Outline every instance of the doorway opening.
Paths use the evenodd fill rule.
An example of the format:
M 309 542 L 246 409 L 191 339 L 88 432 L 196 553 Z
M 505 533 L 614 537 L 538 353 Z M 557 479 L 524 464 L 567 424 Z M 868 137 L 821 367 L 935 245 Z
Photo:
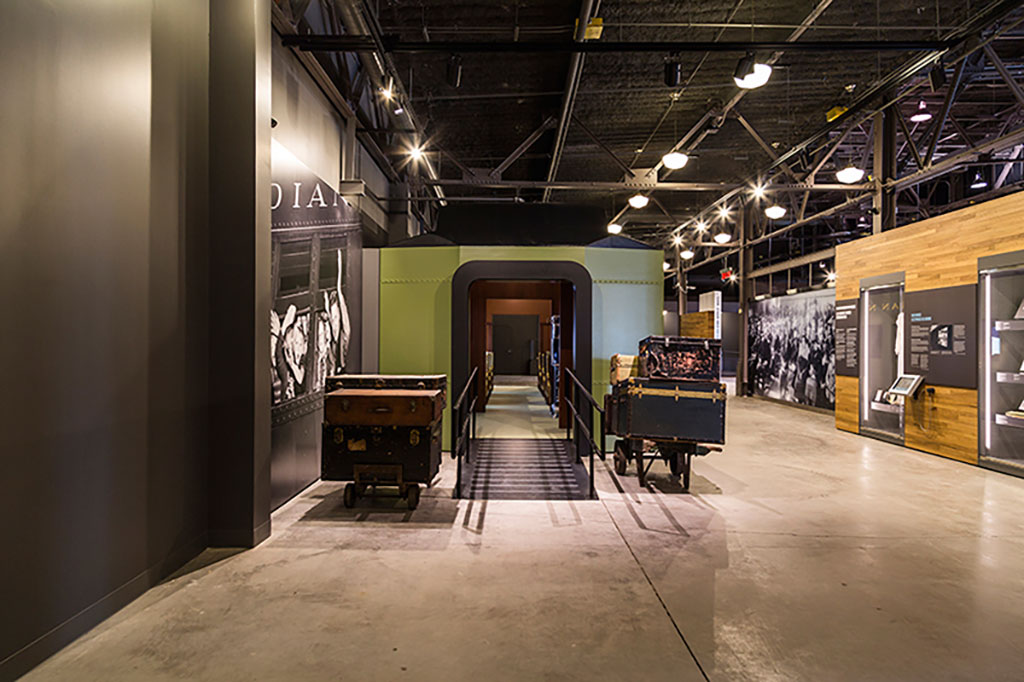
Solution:
M 452 338 L 452 389 L 459 392 L 470 375 L 475 376 L 476 414 L 475 438 L 463 472 L 462 490 L 470 498 L 538 499 L 585 499 L 589 479 L 571 449 L 566 430 L 572 415 L 563 399 L 566 368 L 589 384 L 591 359 L 591 280 L 585 269 L 577 263 L 514 261 L 510 262 L 476 261 L 463 265 L 453 277 Z

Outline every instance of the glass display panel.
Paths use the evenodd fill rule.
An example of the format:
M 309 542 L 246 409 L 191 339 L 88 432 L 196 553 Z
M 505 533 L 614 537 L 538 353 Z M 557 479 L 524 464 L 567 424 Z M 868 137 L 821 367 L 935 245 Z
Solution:
M 902 285 L 861 291 L 861 300 L 861 394 L 860 428 L 889 438 L 903 439 L 903 399 L 898 397 L 894 403 L 885 398 L 888 391 L 902 371 L 902 334 L 899 328 L 902 323 Z
M 981 322 L 982 390 L 980 394 L 982 455 L 1024 467 L 1024 267 L 985 273 L 981 277 Z

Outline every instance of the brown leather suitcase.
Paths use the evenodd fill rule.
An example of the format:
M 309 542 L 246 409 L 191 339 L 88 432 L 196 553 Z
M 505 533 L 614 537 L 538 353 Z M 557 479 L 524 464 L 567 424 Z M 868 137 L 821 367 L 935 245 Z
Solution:
M 443 407 L 443 393 L 437 390 L 378 389 L 338 389 L 325 395 L 324 420 L 327 425 L 378 426 L 428 426 L 441 418 Z

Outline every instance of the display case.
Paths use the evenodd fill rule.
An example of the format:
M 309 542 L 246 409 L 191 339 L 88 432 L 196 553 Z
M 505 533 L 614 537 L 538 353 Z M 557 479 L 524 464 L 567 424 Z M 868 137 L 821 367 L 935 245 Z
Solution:
M 904 399 L 889 393 L 888 389 L 903 372 L 903 315 L 903 285 L 866 288 L 861 291 L 861 378 L 861 405 L 860 428 L 862 433 L 894 441 L 902 442 L 904 434 Z
M 979 323 L 981 356 L 979 406 L 980 461 L 1024 476 L 1024 253 L 1021 263 L 983 270 L 979 273 L 980 317 Z

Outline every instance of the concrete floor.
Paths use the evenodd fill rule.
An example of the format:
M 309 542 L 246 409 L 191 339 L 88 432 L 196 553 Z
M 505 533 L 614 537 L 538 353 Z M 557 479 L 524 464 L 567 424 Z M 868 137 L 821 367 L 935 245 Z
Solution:
M 411 514 L 389 501 L 349 511 L 341 506 L 339 484 L 318 484 L 276 514 L 272 538 L 254 550 L 232 555 L 210 552 L 36 669 L 27 680 L 284 680 L 703 680 L 731 680 L 1021 680 L 1024 674 L 1024 481 L 835 430 L 831 417 L 750 399 L 730 399 L 727 451 L 696 461 L 692 495 L 682 494 L 664 472 L 642 491 L 633 477 L 619 479 L 603 466 L 598 481 L 601 501 L 455 501 L 449 498 L 452 467 L 447 459 L 443 479 Z

